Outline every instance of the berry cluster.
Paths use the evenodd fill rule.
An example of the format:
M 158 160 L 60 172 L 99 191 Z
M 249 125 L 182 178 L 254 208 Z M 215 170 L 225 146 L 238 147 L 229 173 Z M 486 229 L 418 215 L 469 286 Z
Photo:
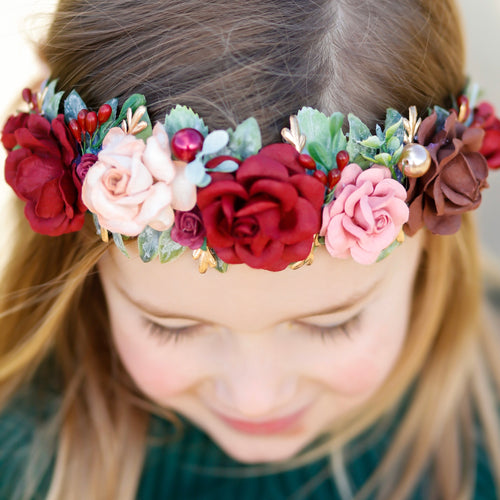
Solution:
M 99 109 L 97 113 L 93 111 L 89 111 L 86 109 L 82 109 L 78 114 L 76 119 L 71 119 L 68 125 L 71 132 L 80 145 L 85 138 L 85 133 L 88 133 L 92 137 L 98 128 L 100 126 L 107 122 L 112 113 L 112 107 L 108 104 L 104 104 Z
M 342 171 L 348 164 L 350 159 L 347 151 L 343 150 L 338 153 L 336 157 L 337 168 L 331 169 L 327 174 L 323 171 L 317 168 L 315 161 L 308 155 L 302 153 L 299 157 L 299 163 L 305 168 L 309 170 L 314 170 L 313 176 L 325 185 L 330 192 L 337 185 L 340 180 Z

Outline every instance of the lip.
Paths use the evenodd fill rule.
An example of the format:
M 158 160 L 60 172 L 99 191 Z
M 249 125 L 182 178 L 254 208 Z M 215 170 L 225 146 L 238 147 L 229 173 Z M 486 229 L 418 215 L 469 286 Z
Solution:
M 309 405 L 287 416 L 281 418 L 265 421 L 250 421 L 231 418 L 217 412 L 218 417 L 228 425 L 238 431 L 249 434 L 254 434 L 267 435 L 281 433 L 290 430 L 296 426 L 309 407 Z

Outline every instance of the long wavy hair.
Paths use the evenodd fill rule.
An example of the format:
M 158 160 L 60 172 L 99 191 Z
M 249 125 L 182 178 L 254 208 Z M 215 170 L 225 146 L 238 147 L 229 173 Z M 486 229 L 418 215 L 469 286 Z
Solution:
M 449 105 L 450 96 L 459 94 L 464 85 L 463 48 L 460 22 L 453 0 L 248 0 L 238 3 L 226 0 L 158 0 L 143 2 L 124 0 L 61 0 L 40 52 L 61 89 L 75 88 L 92 108 L 115 96 L 121 99 L 136 92 L 146 95 L 152 120 L 161 120 L 168 108 L 178 102 L 190 106 L 205 117 L 210 128 L 229 128 L 253 115 L 259 121 L 265 143 L 278 142 L 280 129 L 301 106 L 308 105 L 326 111 L 352 112 L 372 125 L 383 118 L 387 106 L 404 113 L 411 104 L 422 110 L 433 104 Z M 35 386 L 38 405 L 55 401 L 55 411 L 34 421 L 35 430 L 23 480 L 19 480 L 18 498 L 32 498 L 48 469 L 52 470 L 47 498 L 51 500 L 78 498 L 131 500 L 135 497 L 144 461 L 148 422 L 152 411 L 174 420 L 174 415 L 154 406 L 141 395 L 125 372 L 110 341 L 108 316 L 96 264 L 108 247 L 96 237 L 90 218 L 82 231 L 52 239 L 32 232 L 24 219 L 20 202 L 13 201 L 11 252 L 0 285 L 0 409 L 23 408 L 23 393 Z M 388 415 L 412 388 L 412 396 L 383 460 L 355 498 L 362 499 L 375 492 L 380 499 L 400 500 L 408 496 L 424 473 L 429 473 L 431 498 L 455 500 L 473 497 L 476 425 L 482 428 L 500 492 L 500 429 L 496 409 L 500 388 L 499 342 L 481 319 L 482 296 L 476 234 L 471 216 L 465 215 L 459 233 L 446 237 L 426 235 L 414 293 L 411 324 L 401 356 L 389 377 L 369 402 L 335 423 L 330 440 L 287 464 L 291 465 L 329 454 L 337 464 L 347 443 Z M 341 466 L 331 468 L 338 485 L 345 483 Z M 0 454 L 13 453 L 8 441 L 0 446 Z

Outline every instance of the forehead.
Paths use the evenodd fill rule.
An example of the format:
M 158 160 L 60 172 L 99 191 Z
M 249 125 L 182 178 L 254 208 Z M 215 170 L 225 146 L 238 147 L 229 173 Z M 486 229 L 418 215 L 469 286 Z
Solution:
M 210 268 L 205 275 L 200 274 L 190 252 L 185 252 L 177 261 L 161 264 L 158 259 L 145 265 L 134 252 L 129 259 L 113 247 L 98 264 L 105 289 L 109 285 L 120 288 L 137 302 L 166 315 L 196 317 L 219 324 L 237 324 L 245 328 L 253 327 L 258 328 L 260 323 L 278 322 L 289 318 L 315 314 L 365 295 L 375 288 L 377 293 L 387 293 L 396 282 L 400 285 L 410 281 L 419 256 L 420 246 L 417 238 L 411 238 L 380 263 L 368 266 L 358 264 L 351 259 L 341 260 L 332 258 L 322 246 L 316 250 L 314 265 L 295 270 L 287 269 L 277 273 L 252 269 L 244 265 L 232 265 L 224 275 Z

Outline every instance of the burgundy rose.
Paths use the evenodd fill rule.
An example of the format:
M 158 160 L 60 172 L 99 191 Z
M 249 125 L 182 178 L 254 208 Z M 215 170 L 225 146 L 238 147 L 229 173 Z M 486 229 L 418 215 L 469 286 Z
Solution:
M 21 147 L 10 152 L 7 157 L 5 167 L 5 179 L 19 197 L 26 202 L 25 214 L 33 230 L 40 233 L 55 236 L 79 230 L 83 225 L 86 208 L 82 203 L 73 179 L 73 163 L 77 154 L 75 141 L 66 125 L 62 114 L 50 122 L 45 118 L 36 114 L 30 114 L 24 127 L 18 129 L 14 132 L 16 144 Z
M 95 154 L 87 153 L 81 157 L 80 161 L 76 167 L 75 172 L 80 182 L 82 184 L 90 167 L 94 165 L 97 162 L 98 158 Z
M 493 106 L 486 102 L 482 102 L 474 111 L 474 120 L 471 126 L 476 126 L 485 130 L 485 135 L 482 147 L 480 151 L 486 158 L 488 162 L 488 166 L 493 169 L 500 169 L 500 119 L 497 118 Z
M 20 128 L 24 128 L 25 127 L 29 117 L 29 113 L 19 113 L 18 115 L 10 116 L 6 123 L 2 132 L 2 143 L 6 150 L 10 152 L 17 146 L 17 141 L 15 137 L 15 131 Z
M 485 132 L 478 128 L 468 128 L 457 120 L 457 116 L 454 112 L 447 118 L 443 130 L 436 131 L 437 116 L 435 112 L 423 121 L 418 132 L 418 142 L 429 150 L 432 160 L 431 167 L 425 175 L 419 178 L 410 178 L 407 199 L 410 211 L 409 220 L 405 227 L 405 232 L 411 236 L 424 225 L 434 234 L 453 234 L 461 227 L 461 214 L 479 207 L 481 200 L 481 191 L 487 184 L 488 166 L 485 157 L 479 152 Z
M 196 207 L 189 211 L 185 212 L 181 211 L 175 211 L 175 222 L 171 232 L 171 236 L 172 240 L 193 250 L 199 249 L 202 245 L 206 236 L 206 232 L 203 223 L 200 210 Z
M 198 192 L 198 203 L 207 233 L 208 246 L 214 249 L 221 259 L 230 264 L 245 263 L 251 267 L 275 271 L 283 270 L 291 263 L 305 259 L 310 252 L 314 235 L 319 232 L 321 225 L 321 210 L 324 197 L 324 184 L 308 174 L 298 161 L 299 154 L 290 144 L 273 144 L 264 148 L 257 154 L 246 159 L 234 174 L 214 173 L 210 184 Z

